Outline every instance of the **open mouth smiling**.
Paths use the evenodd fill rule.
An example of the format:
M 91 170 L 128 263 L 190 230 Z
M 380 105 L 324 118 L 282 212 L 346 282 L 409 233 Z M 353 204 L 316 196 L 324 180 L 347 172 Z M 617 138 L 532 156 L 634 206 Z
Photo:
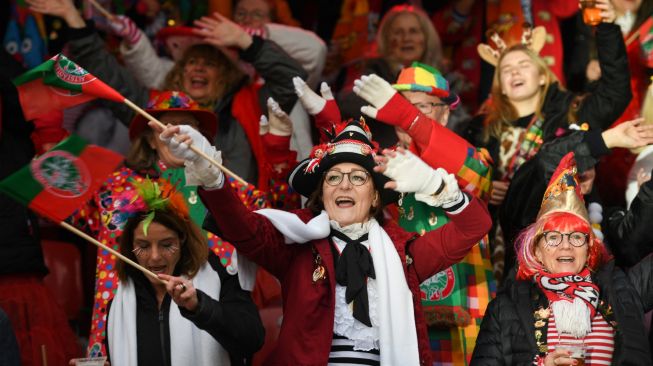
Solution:
M 337 197 L 335 201 L 337 207 L 342 208 L 348 208 L 353 207 L 356 203 L 354 199 L 350 197 Z

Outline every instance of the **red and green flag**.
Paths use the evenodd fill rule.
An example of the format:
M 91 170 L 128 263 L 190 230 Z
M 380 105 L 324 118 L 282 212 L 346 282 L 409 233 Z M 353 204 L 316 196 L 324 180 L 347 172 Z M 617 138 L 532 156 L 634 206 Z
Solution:
M 98 190 L 112 172 L 121 164 L 123 157 L 115 152 L 94 145 L 90 145 L 76 135 L 72 135 L 41 156 L 0 182 L 0 190 L 20 202 L 24 204 L 37 213 L 52 220 L 59 222 L 70 216 L 77 209 L 90 199 L 94 192 Z
M 106 99 L 121 103 L 126 99 L 121 94 L 61 54 L 58 54 L 35 68 L 14 79 L 13 83 L 17 87 L 21 106 L 26 120 L 29 121 L 57 110 L 65 109 L 97 98 Z
M 646 64 L 649 68 L 653 67 L 653 18 L 649 17 L 640 27 L 638 30 L 640 42 L 641 51 Z

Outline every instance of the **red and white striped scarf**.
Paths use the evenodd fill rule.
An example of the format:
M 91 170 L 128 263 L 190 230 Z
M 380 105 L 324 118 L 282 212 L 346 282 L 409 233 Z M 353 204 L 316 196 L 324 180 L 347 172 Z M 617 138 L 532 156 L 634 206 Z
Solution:
M 568 333 L 573 335 L 578 338 L 583 337 L 591 331 L 591 320 L 596 313 L 599 300 L 599 289 L 592 281 L 589 269 L 585 268 L 578 274 L 568 273 L 551 274 L 540 270 L 534 277 L 536 283 L 544 293 L 549 301 L 554 314 L 559 331 L 563 333 Z

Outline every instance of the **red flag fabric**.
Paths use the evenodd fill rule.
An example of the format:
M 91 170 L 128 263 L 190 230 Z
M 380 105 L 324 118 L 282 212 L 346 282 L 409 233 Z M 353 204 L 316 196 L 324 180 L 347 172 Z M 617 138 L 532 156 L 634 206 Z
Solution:
M 97 189 L 104 183 L 108 176 L 112 172 L 121 164 L 123 157 L 115 152 L 96 146 L 87 144 L 84 140 L 75 135 L 71 136 L 12 175 L 0 182 L 0 190 L 20 202 L 24 204 L 37 213 L 54 221 L 59 222 L 68 217 L 88 200 Z
M 122 103 L 125 98 L 115 90 L 61 54 L 58 54 L 47 61 L 13 80 L 18 90 L 20 103 L 26 120 L 29 121 L 41 116 L 98 98 L 106 99 Z

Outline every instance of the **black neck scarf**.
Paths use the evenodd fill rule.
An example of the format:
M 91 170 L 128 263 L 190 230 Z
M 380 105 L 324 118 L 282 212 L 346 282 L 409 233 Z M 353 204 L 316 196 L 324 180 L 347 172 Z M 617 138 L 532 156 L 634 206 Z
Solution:
M 372 326 L 369 314 L 369 304 L 367 288 L 367 277 L 375 278 L 375 271 L 370 251 L 361 243 L 369 238 L 367 233 L 354 241 L 344 234 L 336 230 L 331 230 L 331 237 L 335 237 L 345 242 L 346 245 L 339 257 L 334 255 L 335 260 L 336 280 L 339 285 L 346 287 L 346 301 L 349 305 L 353 300 L 353 317 L 369 327 Z

